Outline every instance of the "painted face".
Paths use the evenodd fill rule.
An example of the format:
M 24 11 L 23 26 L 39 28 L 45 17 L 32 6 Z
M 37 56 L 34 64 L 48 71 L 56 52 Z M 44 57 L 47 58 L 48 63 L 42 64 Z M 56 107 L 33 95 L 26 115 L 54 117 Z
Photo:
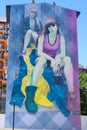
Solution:
M 36 10 L 32 10 L 34 9 L 30 10 L 29 14 L 31 18 L 32 18 L 36 17 L 37 13 Z
M 48 25 L 48 28 L 49 32 L 57 32 L 58 28 L 58 26 L 54 23 L 52 23 Z

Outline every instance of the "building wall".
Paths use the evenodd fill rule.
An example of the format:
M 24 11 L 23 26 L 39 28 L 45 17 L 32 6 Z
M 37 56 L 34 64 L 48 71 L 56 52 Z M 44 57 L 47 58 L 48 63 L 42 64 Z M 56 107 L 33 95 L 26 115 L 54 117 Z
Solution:
M 8 60 L 8 47 L 7 32 L 7 27 L 6 18 L 4 17 L 0 17 L 0 113 L 5 113 L 5 109 L 6 97 L 6 93 L 7 79 L 7 70 L 8 66 L 7 68 Z

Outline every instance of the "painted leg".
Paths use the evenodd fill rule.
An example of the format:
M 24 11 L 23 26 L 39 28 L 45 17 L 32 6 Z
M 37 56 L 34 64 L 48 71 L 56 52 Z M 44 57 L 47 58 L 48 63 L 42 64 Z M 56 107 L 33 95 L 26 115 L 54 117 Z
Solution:
M 36 85 L 37 85 L 37 83 L 39 79 L 43 72 L 46 61 L 47 60 L 43 57 L 39 57 L 33 72 L 33 83 L 31 84 Z
M 38 36 L 37 32 L 33 31 L 32 34 L 33 39 L 34 37 L 35 44 Z
M 74 109 L 75 107 L 75 101 L 76 95 L 74 86 L 73 73 L 73 67 L 71 61 L 72 60 L 68 57 L 65 57 L 64 60 L 65 65 L 64 68 L 64 72 L 67 82 L 68 87 L 68 91 L 67 100 L 68 98 L 67 107 L 70 109 Z
M 65 57 L 63 60 L 65 65 L 64 66 L 64 72 L 68 86 L 68 90 L 69 92 L 73 92 L 74 90 L 74 86 L 73 73 L 73 65 L 72 67 L 71 59 L 69 57 Z
M 32 34 L 32 30 L 28 30 L 25 35 L 24 42 L 24 44 L 23 51 L 26 52 L 26 49 L 29 43 L 30 43 L 30 39 Z

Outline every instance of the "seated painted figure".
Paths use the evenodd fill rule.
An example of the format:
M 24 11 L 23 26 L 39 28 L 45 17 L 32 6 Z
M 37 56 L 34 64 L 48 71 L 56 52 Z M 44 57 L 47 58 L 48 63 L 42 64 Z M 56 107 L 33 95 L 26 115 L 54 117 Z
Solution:
M 69 109 L 73 109 L 74 105 L 75 97 L 74 87 L 73 72 L 73 68 L 72 64 L 71 59 L 70 57 L 66 56 L 66 48 L 65 41 L 64 37 L 60 35 L 59 30 L 59 26 L 57 20 L 53 18 L 49 18 L 46 20 L 45 27 L 40 35 L 39 34 L 38 41 L 38 45 L 37 50 L 38 58 L 34 61 L 36 61 L 36 64 L 34 69 L 33 78 L 33 84 L 31 85 L 37 86 L 37 83 L 40 77 L 43 73 L 48 63 L 49 65 L 50 63 L 50 67 L 53 73 L 56 80 L 54 81 L 58 81 L 59 76 L 58 78 L 59 71 L 60 71 L 63 66 L 64 70 L 63 68 L 64 71 L 64 76 L 66 80 L 67 84 L 68 92 L 67 96 L 68 95 L 69 102 L 71 101 L 72 103 L 67 103 L 67 105 Z M 59 48 L 60 48 L 60 53 L 57 53 Z
M 38 14 L 38 8 L 35 6 L 31 6 L 33 7 L 29 8 L 29 16 L 24 19 L 24 44 L 22 52 L 24 55 L 26 52 L 26 48 L 29 47 L 31 42 L 34 43 L 36 43 L 37 39 L 38 36 L 42 29 L 42 25 L 40 21 L 37 16 Z

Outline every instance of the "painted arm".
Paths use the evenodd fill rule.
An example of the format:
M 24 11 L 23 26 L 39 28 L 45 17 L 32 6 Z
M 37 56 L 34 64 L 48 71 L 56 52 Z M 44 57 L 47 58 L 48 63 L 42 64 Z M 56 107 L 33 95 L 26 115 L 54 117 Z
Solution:
M 60 44 L 61 54 L 61 58 L 66 56 L 66 49 L 65 40 L 63 36 L 61 36 L 60 39 Z

